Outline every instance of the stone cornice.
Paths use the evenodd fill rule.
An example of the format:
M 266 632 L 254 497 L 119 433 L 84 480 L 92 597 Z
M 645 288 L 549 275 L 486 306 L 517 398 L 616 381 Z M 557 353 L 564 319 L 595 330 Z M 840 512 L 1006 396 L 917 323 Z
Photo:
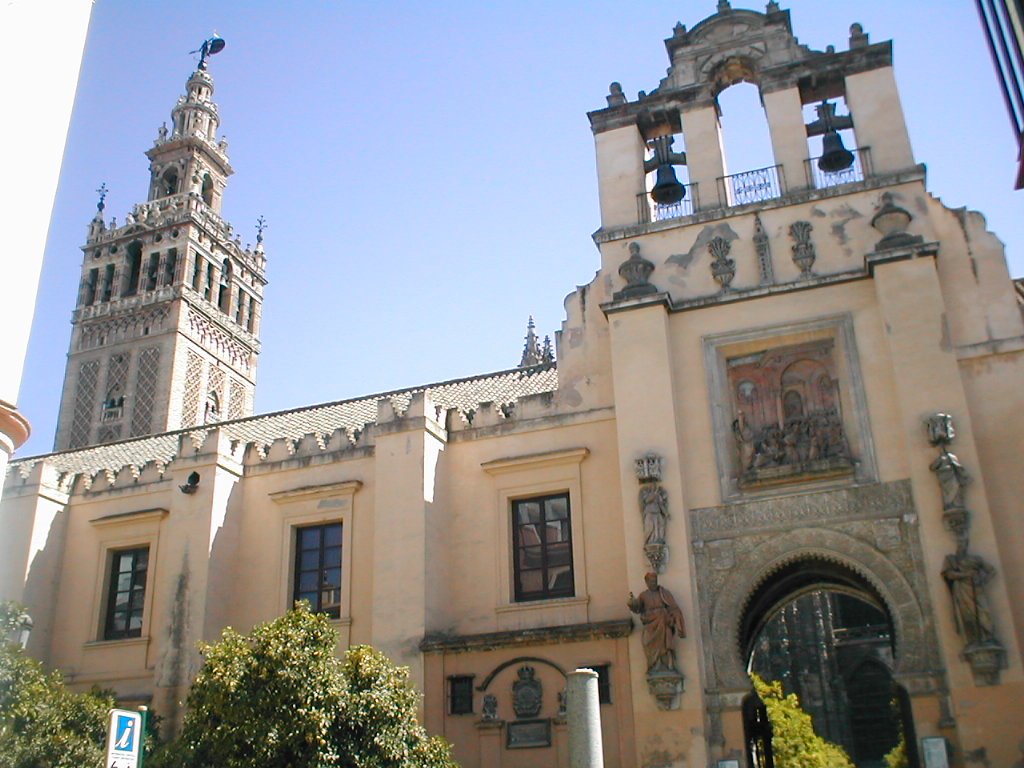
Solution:
M 489 651 L 498 649 L 572 642 L 580 642 L 599 639 L 611 639 L 627 637 L 632 631 L 633 623 L 630 618 L 599 622 L 515 630 L 467 635 L 427 634 L 418 645 L 422 653 L 460 653 Z

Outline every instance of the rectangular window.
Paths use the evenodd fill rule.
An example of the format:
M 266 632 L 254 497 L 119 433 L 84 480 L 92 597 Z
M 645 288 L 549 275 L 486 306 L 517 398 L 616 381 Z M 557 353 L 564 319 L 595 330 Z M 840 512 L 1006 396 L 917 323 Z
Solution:
M 341 598 L 341 562 L 342 524 L 338 522 L 321 525 L 296 528 L 295 567 L 293 597 L 295 601 L 307 600 L 314 611 L 325 613 L 332 618 L 340 618 Z
M 110 301 L 112 297 L 115 267 L 112 263 L 105 266 L 102 294 L 102 301 L 106 302 Z
M 203 259 L 198 253 L 194 253 L 194 257 L 192 281 L 192 288 L 198 292 L 200 289 L 202 270 Z
M 599 703 L 604 704 L 611 704 L 611 698 L 610 664 L 603 664 L 601 665 L 589 665 L 586 667 L 592 670 L 598 674 L 598 687 Z
M 574 583 L 569 498 L 568 493 L 550 495 L 512 501 L 513 548 L 516 601 L 529 601 L 574 596 Z
M 83 304 L 84 303 L 87 307 L 95 302 L 99 278 L 99 271 L 97 267 L 90 270 L 87 280 Z
M 172 285 L 174 281 L 177 264 L 177 252 L 176 248 L 169 248 L 167 254 L 165 265 L 165 271 L 163 284 L 168 285 Z
M 458 675 L 448 677 L 449 691 L 449 715 L 473 714 L 473 675 Z
M 149 551 L 148 547 L 116 551 L 112 555 L 105 624 L 103 638 L 107 640 L 140 637 L 141 633 Z
M 160 255 L 158 251 L 150 254 L 146 276 L 145 290 L 151 291 L 156 288 L 158 280 L 158 272 Z

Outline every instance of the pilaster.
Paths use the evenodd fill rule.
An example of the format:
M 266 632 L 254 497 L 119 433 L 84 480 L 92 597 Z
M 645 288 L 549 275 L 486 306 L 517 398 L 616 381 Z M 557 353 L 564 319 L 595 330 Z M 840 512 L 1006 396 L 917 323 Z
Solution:
M 787 192 L 807 187 L 805 163 L 809 155 L 806 131 L 803 120 L 800 96 L 797 88 L 786 89 L 762 94 L 764 106 L 769 127 L 775 163 L 782 167 L 785 188 Z
M 652 569 L 645 556 L 645 531 L 640 507 L 636 460 L 653 453 L 661 457 L 663 486 L 670 516 L 665 539 L 669 550 L 658 582 L 673 594 L 689 626 L 688 637 L 674 640 L 677 666 L 686 678 L 684 693 L 672 701 L 673 712 L 663 710 L 650 691 L 646 674 L 647 663 L 639 631 L 629 639 L 629 668 L 638 764 L 643 764 L 643 753 L 660 739 L 663 749 L 688 755 L 695 765 L 704 765 L 708 756 L 703 734 L 704 706 L 699 659 L 697 609 L 684 498 L 682 465 L 685 459 L 678 432 L 677 395 L 672 368 L 674 356 L 669 318 L 663 301 L 655 297 L 649 302 L 609 314 L 623 517 L 626 569 L 629 588 L 638 595 L 644 588 L 644 574 Z
M 698 184 L 697 191 L 701 209 L 719 207 L 719 198 L 718 179 L 726 175 L 725 161 L 719 120 L 716 108 L 713 104 L 683 112 L 681 118 L 687 156 L 687 163 L 690 182 Z
M 374 427 L 375 455 L 374 475 L 379 478 L 374 497 L 374 540 L 372 636 L 372 643 L 396 664 L 409 667 L 410 679 L 417 690 L 424 691 L 425 672 L 419 644 L 429 628 L 431 611 L 437 601 L 444 601 L 441 555 L 430 556 L 441 545 L 442 510 L 435 508 L 435 491 L 437 476 L 447 438 L 444 429 L 437 423 L 434 405 L 420 392 L 404 412 L 397 412 L 391 400 L 379 400 L 377 422 Z
M 854 121 L 854 130 L 859 147 L 870 147 L 872 170 L 879 175 L 908 169 L 914 166 L 914 158 L 892 67 L 886 66 L 850 75 L 845 78 L 845 100 Z
M 645 193 L 645 175 L 643 165 L 646 148 L 641 134 L 636 124 L 599 132 L 595 136 L 602 229 L 608 229 L 637 224 L 637 196 Z

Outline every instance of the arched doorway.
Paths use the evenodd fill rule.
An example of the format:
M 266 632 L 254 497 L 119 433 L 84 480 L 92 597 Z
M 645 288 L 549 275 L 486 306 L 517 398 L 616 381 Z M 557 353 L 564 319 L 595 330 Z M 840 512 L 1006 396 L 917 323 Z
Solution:
M 895 682 L 895 628 L 885 601 L 871 585 L 858 574 L 838 563 L 810 557 L 787 564 L 754 590 L 740 621 L 740 640 L 748 671 L 767 681 L 779 681 L 785 694 L 795 693 L 819 736 L 843 748 L 858 768 L 884 768 L 886 755 L 905 739 L 909 766 L 917 766 L 913 725 L 905 691 Z M 743 709 L 749 765 L 771 768 L 771 729 L 762 704 L 753 693 Z

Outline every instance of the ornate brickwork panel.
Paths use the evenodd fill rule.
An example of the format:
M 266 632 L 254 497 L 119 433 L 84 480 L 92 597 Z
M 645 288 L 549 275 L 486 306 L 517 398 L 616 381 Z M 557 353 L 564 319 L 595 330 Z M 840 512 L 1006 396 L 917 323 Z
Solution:
M 182 427 L 188 427 L 196 424 L 202 389 L 203 360 L 200 355 L 190 350 L 187 353 L 187 362 L 185 378 L 182 414 Z
M 222 420 L 223 415 L 223 405 L 226 400 L 224 371 L 214 365 L 209 370 L 207 393 L 204 409 L 204 423 L 211 423 Z
M 69 444 L 69 448 L 76 448 L 89 444 L 91 435 L 92 418 L 96 403 L 96 393 L 99 375 L 99 361 L 91 360 L 82 363 L 79 368 L 78 379 Z
M 153 347 L 144 350 L 139 354 L 136 377 L 134 404 L 131 421 L 131 436 L 144 435 L 151 432 L 151 424 L 159 373 L 160 347 Z
M 240 343 L 194 310 L 190 309 L 188 315 L 189 328 L 192 336 L 207 349 L 243 372 L 249 373 L 252 363 L 252 353 Z
M 77 344 L 77 350 L 86 350 L 95 348 L 111 343 L 154 334 L 164 330 L 169 308 L 164 305 L 145 310 L 136 310 L 124 313 L 118 316 L 101 320 L 94 320 L 82 325 Z
M 235 379 L 231 379 L 229 383 L 228 419 L 233 419 L 242 418 L 245 414 L 245 405 L 246 397 L 245 386 L 239 381 Z

